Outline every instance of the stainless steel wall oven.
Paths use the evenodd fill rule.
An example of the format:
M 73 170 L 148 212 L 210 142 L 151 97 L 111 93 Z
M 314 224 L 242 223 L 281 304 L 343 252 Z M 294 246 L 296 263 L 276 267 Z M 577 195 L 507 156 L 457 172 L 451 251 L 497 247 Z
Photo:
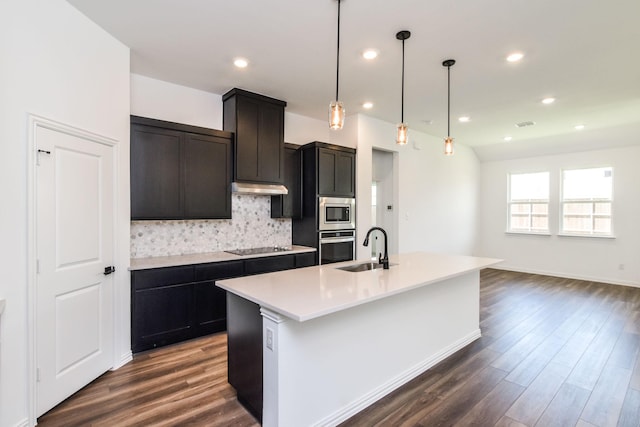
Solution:
M 345 261 L 349 261 L 355 258 L 356 237 L 355 229 L 350 230 L 328 231 L 319 231 L 319 246 L 318 251 L 320 265 Z

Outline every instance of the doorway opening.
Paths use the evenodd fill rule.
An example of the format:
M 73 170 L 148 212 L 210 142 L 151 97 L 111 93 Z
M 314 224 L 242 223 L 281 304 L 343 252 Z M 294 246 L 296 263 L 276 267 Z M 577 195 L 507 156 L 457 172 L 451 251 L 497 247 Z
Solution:
M 397 159 L 398 153 L 373 149 L 372 156 L 371 210 L 371 222 L 373 226 L 377 226 L 386 230 L 389 239 L 388 248 L 390 254 L 398 254 L 398 211 L 397 207 L 398 203 L 397 190 Z M 384 243 L 379 233 L 375 233 L 372 237 L 371 252 L 371 257 L 378 257 L 378 254 L 384 251 Z

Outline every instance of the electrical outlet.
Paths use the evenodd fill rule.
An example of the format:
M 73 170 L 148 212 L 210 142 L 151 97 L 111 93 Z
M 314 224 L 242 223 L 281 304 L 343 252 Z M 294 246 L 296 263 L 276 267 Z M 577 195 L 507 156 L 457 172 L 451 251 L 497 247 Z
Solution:
M 625 264 L 619 264 L 619 265 L 618 269 L 620 270 L 624 270 L 625 268 Z
M 273 330 L 269 328 L 267 328 L 266 331 L 266 345 L 267 349 L 273 350 Z

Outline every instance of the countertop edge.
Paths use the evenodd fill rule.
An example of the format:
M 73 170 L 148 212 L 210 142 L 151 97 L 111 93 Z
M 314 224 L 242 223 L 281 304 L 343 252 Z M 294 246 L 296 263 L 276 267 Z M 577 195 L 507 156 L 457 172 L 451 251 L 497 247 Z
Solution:
M 292 250 L 281 251 L 263 254 L 248 255 L 242 256 L 229 253 L 224 251 L 204 253 L 177 255 L 158 257 L 136 258 L 131 258 L 129 270 L 135 271 L 159 268 L 182 266 L 240 260 L 278 256 L 297 254 L 303 253 L 316 252 L 316 248 L 296 245 L 292 245 Z
M 437 283 L 473 272 L 481 270 L 503 262 L 504 260 L 500 259 L 481 257 L 472 257 L 478 260 L 479 264 L 472 267 L 460 269 L 449 274 L 445 274 L 441 276 L 409 285 L 401 289 L 390 291 L 384 294 L 373 295 L 369 298 L 356 301 L 329 308 L 305 315 L 296 314 L 280 307 L 275 306 L 243 291 L 225 285 L 225 282 L 232 279 L 221 280 L 216 282 L 216 286 L 261 306 L 274 312 L 296 321 L 303 322 L 311 320 L 365 304 L 383 299 L 419 288 Z M 341 264 L 357 263 L 362 261 L 345 262 Z M 309 267 L 312 268 L 322 268 L 323 266 Z M 268 274 L 279 274 L 279 272 L 267 273 Z M 325 267 L 324 268 L 335 268 L 336 267 Z M 355 274 L 349 273 L 345 272 L 345 274 Z

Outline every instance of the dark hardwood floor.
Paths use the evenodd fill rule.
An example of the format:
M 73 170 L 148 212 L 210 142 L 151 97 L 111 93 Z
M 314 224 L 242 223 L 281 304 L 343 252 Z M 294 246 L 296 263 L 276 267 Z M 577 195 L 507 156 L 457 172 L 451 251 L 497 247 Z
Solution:
M 345 422 L 340 426 L 543 426 L 640 426 L 640 289 L 620 286 L 488 269 L 481 272 L 481 338 Z M 39 426 L 128 426 L 133 425 L 254 426 L 259 424 L 235 401 L 235 393 L 226 381 L 226 335 L 218 334 L 136 356 L 132 362 L 116 371 L 107 373 L 40 418 Z

